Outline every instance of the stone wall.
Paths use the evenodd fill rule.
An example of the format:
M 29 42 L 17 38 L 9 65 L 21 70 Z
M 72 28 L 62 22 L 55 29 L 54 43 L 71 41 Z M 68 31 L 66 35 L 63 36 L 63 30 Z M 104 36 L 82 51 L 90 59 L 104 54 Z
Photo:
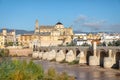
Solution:
M 52 40 L 54 41 L 49 40 L 47 41 L 41 41 L 41 44 L 39 45 L 44 46 L 57 46 L 63 43 L 62 41 L 58 41 Z
M 32 54 L 33 50 L 32 52 L 32 49 L 9 49 L 9 54 L 12 56 L 27 56 L 31 54 Z

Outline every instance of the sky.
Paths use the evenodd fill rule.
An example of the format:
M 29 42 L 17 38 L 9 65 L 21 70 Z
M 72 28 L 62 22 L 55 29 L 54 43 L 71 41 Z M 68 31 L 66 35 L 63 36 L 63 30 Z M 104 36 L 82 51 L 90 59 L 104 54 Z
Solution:
M 38 19 L 39 23 L 39 25 L 54 25 L 58 22 L 60 21 L 66 27 L 71 27 L 75 30 L 79 31 L 80 32 L 98 32 L 102 31 L 109 32 L 120 32 L 120 0 L 0 0 L 0 29 L 4 28 L 13 29 L 21 29 L 30 31 L 35 29 L 34 28 L 36 19 Z

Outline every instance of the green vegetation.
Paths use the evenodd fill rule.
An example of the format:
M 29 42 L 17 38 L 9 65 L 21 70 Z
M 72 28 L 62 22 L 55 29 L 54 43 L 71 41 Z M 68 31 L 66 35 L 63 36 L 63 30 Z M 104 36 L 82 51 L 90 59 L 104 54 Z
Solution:
M 7 47 L 8 46 L 13 46 L 14 43 L 12 42 L 5 42 L 5 44 L 3 44 Z
M 71 43 L 66 43 L 66 46 L 76 46 L 76 45 L 72 40 Z
M 1 60 L 0 67 L 0 80 L 75 80 L 74 77 L 66 75 L 68 74 L 64 72 L 63 73 L 59 73 L 59 74 L 55 71 L 56 70 L 52 68 L 48 69 L 48 72 L 44 73 L 44 71 L 41 65 L 38 65 L 31 61 L 30 62 L 15 60 L 14 61 L 8 60 L 3 60 L 2 62 Z
M 55 62 L 56 60 L 57 59 L 54 59 L 50 60 L 50 62 Z
M 103 43 L 98 44 L 98 46 L 106 46 L 106 42 L 101 42 Z
M 79 64 L 79 60 L 74 60 L 74 61 L 67 63 L 70 65 Z
M 57 73 L 56 72 L 54 68 L 49 68 L 47 73 L 46 74 L 47 77 L 44 78 L 44 80 L 75 80 L 75 78 L 71 76 L 67 76 L 69 75 L 65 72 L 59 74 Z
M 9 56 L 9 50 L 7 49 L 0 49 L 0 57 L 5 57 Z
M 98 45 L 99 46 L 120 46 L 120 40 L 116 40 L 118 41 L 113 41 L 108 43 L 104 42 Z
M 116 40 L 118 41 L 113 41 L 108 43 L 108 46 L 120 46 L 120 40 Z
M 67 61 L 65 59 L 60 62 L 61 63 L 67 63 Z
M 16 45 L 14 46 L 18 46 L 18 42 L 13 43 L 15 42 L 5 42 L 4 44 L 6 47 Z
M 0 76 L 0 80 L 38 80 L 42 79 L 44 75 L 42 74 L 44 73 L 42 67 L 39 65 L 37 65 L 31 61 L 28 63 L 26 61 L 22 61 L 14 60 L 16 61 L 11 61 L 5 60 L 7 61 L 3 61 L 0 65 L 0 72 L 1 72 Z
M 67 62 L 65 59 L 59 63 L 68 63 L 68 65 L 70 65 L 79 64 L 79 60 L 74 60 L 71 62 Z
M 80 46 L 90 46 L 88 43 L 84 43 Z

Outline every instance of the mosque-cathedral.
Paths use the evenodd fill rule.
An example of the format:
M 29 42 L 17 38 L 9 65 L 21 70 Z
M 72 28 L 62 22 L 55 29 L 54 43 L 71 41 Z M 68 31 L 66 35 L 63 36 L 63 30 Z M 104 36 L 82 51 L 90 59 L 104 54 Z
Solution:
M 52 46 L 65 45 L 71 43 L 73 35 L 73 29 L 71 27 L 67 28 L 65 28 L 63 24 L 60 22 L 59 22 L 52 26 L 47 26 L 43 25 L 39 26 L 39 24 L 38 20 L 36 20 L 35 25 L 35 29 L 33 34 L 26 34 L 20 35 L 19 39 L 18 40 L 19 44 L 23 45 L 21 46 L 31 47 L 31 48 L 36 45 L 39 46 Z

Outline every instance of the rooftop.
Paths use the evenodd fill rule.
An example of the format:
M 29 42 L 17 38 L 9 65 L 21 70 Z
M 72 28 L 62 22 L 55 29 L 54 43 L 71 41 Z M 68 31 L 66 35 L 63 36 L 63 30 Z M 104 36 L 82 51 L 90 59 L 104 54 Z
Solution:
M 57 22 L 56 25 L 63 25 L 61 22 Z

